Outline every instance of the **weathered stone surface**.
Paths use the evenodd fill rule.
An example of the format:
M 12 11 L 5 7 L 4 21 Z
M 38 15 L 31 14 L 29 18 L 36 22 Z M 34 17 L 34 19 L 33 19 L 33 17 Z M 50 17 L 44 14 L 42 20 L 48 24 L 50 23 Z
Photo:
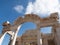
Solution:
M 29 30 L 24 33 L 21 37 L 17 37 L 15 45 L 60 45 L 60 23 L 58 23 L 58 18 L 59 20 L 58 15 L 58 13 L 52 13 L 49 17 L 43 18 L 40 17 L 35 14 L 27 14 L 23 17 L 19 17 L 15 20 L 13 25 L 11 25 L 11 24 L 6 22 L 4 23 L 3 24 L 3 29 L 2 34 L 3 34 L 7 31 L 11 31 L 12 29 L 16 32 L 19 25 L 23 24 L 25 22 L 32 22 L 36 24 L 37 28 L 34 30 Z M 50 26 L 52 27 L 52 33 L 50 34 L 44 34 L 40 32 L 40 28 L 46 27 Z M 9 45 L 11 45 L 10 42 Z M 12 38 L 12 40 L 13 40 L 13 39 Z

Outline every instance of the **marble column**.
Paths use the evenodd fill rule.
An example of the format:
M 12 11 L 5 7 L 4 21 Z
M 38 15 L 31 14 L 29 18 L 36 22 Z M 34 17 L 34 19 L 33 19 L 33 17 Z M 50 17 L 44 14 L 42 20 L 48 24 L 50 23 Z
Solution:
M 17 36 L 18 33 L 22 25 L 20 25 L 20 27 L 19 25 L 17 29 L 11 42 L 13 43 L 10 45 L 15 45 L 16 40 Z
M 2 45 L 3 40 L 7 32 L 5 32 L 0 39 L 0 45 Z

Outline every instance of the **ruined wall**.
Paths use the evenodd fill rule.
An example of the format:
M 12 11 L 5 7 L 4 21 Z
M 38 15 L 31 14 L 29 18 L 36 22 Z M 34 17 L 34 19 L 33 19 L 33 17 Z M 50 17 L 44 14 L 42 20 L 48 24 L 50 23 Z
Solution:
M 11 31 L 10 26 L 11 28 L 11 24 L 6 21 L 6 22 L 3 23 L 3 25 L 2 34 L 3 34 L 7 31 Z
M 59 23 L 56 29 L 55 38 L 55 42 L 58 44 L 56 45 L 60 45 L 60 25 Z
M 33 14 L 27 14 L 27 15 L 26 14 L 24 18 L 20 17 L 14 22 L 15 25 L 18 25 L 24 23 L 24 22 L 33 22 L 37 24 L 37 29 L 36 30 L 40 30 L 40 28 L 42 28 L 42 27 L 48 27 L 48 26 L 52 26 L 53 27 L 54 33 L 55 33 L 56 30 L 56 28 L 54 27 L 53 26 L 55 26 L 58 25 L 58 13 L 52 13 L 50 16 L 50 17 L 47 17 L 47 18 L 41 18 Z M 29 33 L 27 35 L 25 34 L 22 36 L 22 41 L 29 42 L 29 41 L 32 41 L 34 38 L 30 40 L 27 38 L 26 37 L 28 37 L 32 35 L 29 35 Z M 45 41 L 44 42 L 45 42 L 45 45 L 49 45 L 47 44 L 48 43 L 47 40 L 50 38 L 51 39 L 53 40 L 54 37 L 54 34 L 53 34 L 53 36 L 51 37 L 50 35 L 49 36 L 44 37 L 44 39 Z M 37 31 L 37 36 L 39 38 L 38 40 L 40 39 L 39 36 L 41 33 L 39 31 Z M 20 21 L 21 21 L 21 22 Z M 38 33 L 39 32 L 39 33 Z M 33 34 L 34 35 L 34 34 Z M 50 37 L 49 36 L 50 36 Z M 25 37 L 25 38 L 24 38 Z M 25 38 L 26 38 L 26 39 Z M 37 39 L 37 38 L 36 39 Z M 43 38 L 42 38 L 43 39 Z M 46 39 L 46 40 L 45 39 Z
M 34 41 L 38 43 L 38 45 L 41 45 L 39 44 L 40 43 L 40 40 L 41 38 L 43 39 L 41 35 L 41 32 L 39 32 L 41 27 L 42 28 L 42 27 L 48 27 L 48 26 L 52 26 L 53 27 L 54 40 L 58 42 L 57 40 L 55 40 L 55 39 L 59 39 L 60 38 L 60 35 L 59 35 L 60 34 L 59 32 L 60 28 L 56 28 L 58 24 L 58 13 L 53 13 L 50 15 L 50 17 L 47 17 L 47 18 L 41 18 L 38 16 L 34 14 L 28 14 L 24 16 L 24 18 L 23 17 L 19 17 L 14 22 L 13 26 L 12 26 L 14 28 L 15 32 L 18 26 L 24 23 L 24 22 L 32 22 L 36 24 L 37 28 L 36 28 L 36 32 L 33 31 L 29 33 L 28 34 L 27 36 L 26 33 L 24 35 L 23 34 L 21 38 L 17 38 L 16 45 L 20 45 L 22 43 L 22 44 L 25 44 L 25 42 L 32 42 L 33 39 L 33 43 Z M 8 24 L 6 22 L 3 24 L 4 27 L 3 28 L 2 34 L 4 34 L 6 31 L 11 31 L 12 28 L 10 28 L 11 25 L 10 24 Z M 46 39 L 46 41 L 44 41 L 45 44 L 48 45 L 47 43 L 47 41 L 49 37 L 48 36 L 45 37 L 44 40 Z M 26 37 L 29 37 L 29 38 L 26 38 Z M 35 37 L 35 36 L 37 36 Z M 58 30 L 58 31 L 57 31 Z M 28 31 L 29 32 L 29 31 Z M 34 33 L 33 33 L 34 32 Z M 31 33 L 32 33 L 32 34 Z M 29 36 L 30 36 L 30 37 Z M 50 37 L 51 37 L 51 36 Z M 29 39 L 30 38 L 30 39 Z M 25 42 L 24 41 L 25 41 Z

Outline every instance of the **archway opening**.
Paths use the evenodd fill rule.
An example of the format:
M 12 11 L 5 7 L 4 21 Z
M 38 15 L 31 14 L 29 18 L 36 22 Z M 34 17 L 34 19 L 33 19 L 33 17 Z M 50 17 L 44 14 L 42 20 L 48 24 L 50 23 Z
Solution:
M 22 24 L 21 28 L 18 33 L 18 36 L 22 36 L 22 34 L 26 32 L 28 30 L 35 30 L 37 27 L 35 23 L 31 22 L 26 22 Z
M 50 26 L 48 27 L 44 27 L 40 29 L 41 33 L 45 34 L 49 34 L 52 33 L 52 27 Z

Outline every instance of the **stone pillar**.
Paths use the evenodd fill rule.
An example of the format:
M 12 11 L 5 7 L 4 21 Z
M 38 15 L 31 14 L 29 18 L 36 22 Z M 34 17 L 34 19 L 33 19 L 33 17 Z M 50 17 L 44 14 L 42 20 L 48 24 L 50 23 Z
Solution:
M 57 27 L 56 25 L 52 27 L 54 28 L 53 29 L 54 41 L 56 45 L 60 45 L 60 28 L 58 24 L 57 23 Z
M 43 45 L 48 45 L 48 42 L 46 38 L 44 38 L 44 40 L 42 41 L 44 41 Z
M 38 45 L 42 45 L 42 41 L 40 29 L 40 22 L 35 23 L 37 24 L 37 30 L 36 28 L 37 32 L 37 43 Z
M 57 44 L 58 45 L 60 45 L 60 27 L 57 27 L 55 36 L 55 40 Z
M 5 32 L 0 39 L 0 45 L 2 45 L 3 40 L 6 34 L 6 32 Z
M 10 41 L 11 44 L 9 45 L 15 45 L 16 40 L 17 36 L 18 33 L 20 28 L 21 28 L 21 24 L 20 27 L 19 25 L 14 35 L 12 40 L 10 40 L 11 42 Z
M 42 42 L 40 30 L 37 30 L 37 41 L 38 45 L 42 45 Z

